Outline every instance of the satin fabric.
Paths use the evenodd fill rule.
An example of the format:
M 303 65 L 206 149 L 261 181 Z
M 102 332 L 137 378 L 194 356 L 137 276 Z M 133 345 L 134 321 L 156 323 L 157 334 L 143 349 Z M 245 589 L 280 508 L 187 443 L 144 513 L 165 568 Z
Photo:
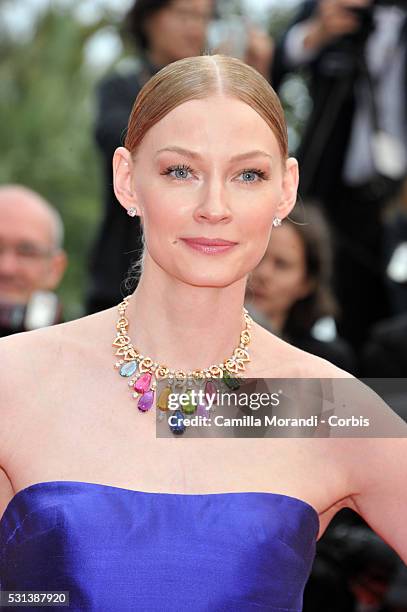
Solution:
M 318 513 L 310 504 L 297 498 L 276 493 L 244 492 L 195 494 L 152 493 L 99 484 L 74 481 L 52 481 L 33 484 L 17 493 L 8 505 L 0 523 L 0 586 L 2 590 L 69 590 L 70 606 L 61 609 L 107 612 L 148 611 L 189 612 L 302 611 L 303 591 L 313 563 L 319 526 Z M 25 607 L 34 610 L 39 607 Z

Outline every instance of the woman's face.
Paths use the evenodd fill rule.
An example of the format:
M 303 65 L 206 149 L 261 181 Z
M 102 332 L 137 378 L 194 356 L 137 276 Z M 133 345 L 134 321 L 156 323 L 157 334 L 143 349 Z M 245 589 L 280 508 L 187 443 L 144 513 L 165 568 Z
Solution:
M 286 315 L 291 307 L 299 300 L 310 293 L 310 283 L 307 278 L 304 244 L 298 232 L 287 222 L 274 231 L 264 257 L 251 275 L 247 291 L 247 297 L 258 311 L 269 317 L 280 317 Z
M 192 285 L 216 287 L 226 286 L 246 276 L 262 259 L 268 244 L 274 216 L 285 217 L 294 206 L 298 181 L 298 164 L 292 157 L 283 164 L 276 137 L 264 120 L 248 105 L 238 100 L 221 96 L 214 96 L 201 100 L 191 100 L 174 109 L 148 131 L 139 146 L 135 160 L 123 146 L 116 150 L 114 161 L 115 188 L 117 196 L 124 207 L 135 206 L 141 216 L 148 253 L 158 266 L 176 278 Z M 229 249 L 213 253 L 205 249 L 193 248 L 187 239 L 220 239 L 234 243 Z

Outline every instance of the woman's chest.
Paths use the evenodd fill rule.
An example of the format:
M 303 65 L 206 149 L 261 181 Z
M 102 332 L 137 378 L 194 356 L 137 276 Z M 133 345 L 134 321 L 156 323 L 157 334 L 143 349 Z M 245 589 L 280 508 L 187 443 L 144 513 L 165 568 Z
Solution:
M 143 414 L 130 402 L 115 400 L 99 404 L 98 410 L 91 401 L 78 401 L 72 404 L 36 411 L 36 417 L 22 428 L 18 445 L 14 450 L 9 470 L 16 491 L 35 482 L 59 479 L 104 483 L 144 491 L 183 493 L 203 493 L 237 491 L 277 492 L 302 498 L 318 508 L 325 508 L 346 492 L 346 478 L 341 464 L 336 461 L 337 453 L 335 447 L 338 440 L 333 439 L 204 437 L 158 437 L 155 409 Z
M 327 509 L 347 494 L 349 485 L 344 468 L 337 459 L 340 455 L 336 447 L 340 443 L 339 439 L 236 437 L 218 431 L 215 436 L 202 429 L 201 434 L 191 437 L 161 435 L 157 423 L 155 407 L 144 413 L 138 410 L 135 402 L 115 377 L 106 377 L 105 381 L 88 379 L 74 386 L 60 384 L 54 387 L 54 394 L 44 394 L 29 410 L 20 411 L 24 419 L 20 431 L 18 444 L 13 450 L 11 463 L 7 468 L 16 491 L 34 483 L 50 480 L 72 480 L 107 484 L 141 491 L 178 493 L 185 494 L 252 491 L 281 493 L 303 499 L 319 510 Z

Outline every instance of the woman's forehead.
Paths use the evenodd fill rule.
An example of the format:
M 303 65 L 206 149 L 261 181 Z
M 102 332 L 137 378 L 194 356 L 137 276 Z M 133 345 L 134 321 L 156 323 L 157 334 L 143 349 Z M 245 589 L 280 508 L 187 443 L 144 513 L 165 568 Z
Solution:
M 146 133 L 145 142 L 156 150 L 160 149 L 171 143 L 183 144 L 190 149 L 205 147 L 214 143 L 223 144 L 225 148 L 239 148 L 239 151 L 262 149 L 275 155 L 278 150 L 278 145 L 276 137 L 267 122 L 249 105 L 239 100 L 222 96 L 218 96 L 184 102 L 169 112 Z

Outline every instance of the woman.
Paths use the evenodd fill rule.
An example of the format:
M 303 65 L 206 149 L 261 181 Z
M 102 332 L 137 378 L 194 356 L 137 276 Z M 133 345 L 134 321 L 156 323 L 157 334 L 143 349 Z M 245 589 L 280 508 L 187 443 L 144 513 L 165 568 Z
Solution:
M 322 214 L 314 205 L 306 204 L 305 209 L 291 213 L 289 219 L 271 239 L 263 258 L 250 277 L 246 291 L 249 313 L 252 307 L 265 316 L 272 331 L 297 347 L 319 356 L 345 370 L 354 374 L 356 370 L 356 360 L 352 350 L 347 343 L 336 335 L 335 318 L 339 313 L 339 309 L 331 290 L 331 255 L 329 230 Z
M 242 315 L 246 278 L 264 254 L 272 227 L 289 214 L 297 198 L 298 162 L 287 155 L 287 134 L 282 109 L 272 88 L 254 69 L 235 59 L 217 55 L 181 59 L 158 72 L 141 90 L 131 115 L 125 146 L 117 148 L 113 162 L 115 194 L 130 216 L 140 215 L 146 244 L 143 272 L 136 291 L 122 305 L 68 323 L 2 340 L 1 425 L 2 505 L 5 509 L 0 532 L 2 590 L 54 589 L 69 591 L 73 609 L 102 610 L 301 610 L 303 589 L 312 565 L 316 541 L 340 507 L 355 507 L 393 548 L 406 560 L 405 504 L 406 446 L 403 439 L 257 439 L 226 440 L 203 432 L 201 439 L 173 436 L 157 439 L 152 406 L 140 405 L 148 389 L 140 390 L 135 403 L 127 389 L 124 367 L 137 360 L 137 386 L 141 368 L 151 359 L 151 371 L 167 364 L 171 370 L 232 369 L 228 359 L 243 343 L 244 377 L 351 377 L 328 362 L 293 347 Z M 377 397 L 365 386 L 349 400 L 361 411 Z M 403 434 L 407 426 L 380 401 L 386 423 Z M 123 351 L 131 358 L 115 370 L 111 367 Z

